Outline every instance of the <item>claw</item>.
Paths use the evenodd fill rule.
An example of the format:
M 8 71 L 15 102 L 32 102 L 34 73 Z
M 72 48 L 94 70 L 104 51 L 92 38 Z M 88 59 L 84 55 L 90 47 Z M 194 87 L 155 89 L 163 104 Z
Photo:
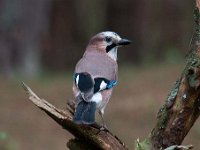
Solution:
M 109 131 L 106 125 L 102 125 L 100 128 L 100 131 L 103 131 L 108 132 Z

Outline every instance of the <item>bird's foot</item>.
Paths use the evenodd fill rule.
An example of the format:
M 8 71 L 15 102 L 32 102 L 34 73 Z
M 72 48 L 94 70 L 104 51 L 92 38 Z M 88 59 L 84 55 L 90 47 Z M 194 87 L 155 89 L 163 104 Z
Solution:
M 92 124 L 91 126 L 97 129 L 100 129 L 102 126 L 96 123 Z
M 100 127 L 100 131 L 104 131 L 107 132 L 109 131 L 106 125 L 104 124 Z
M 109 131 L 106 125 L 101 125 L 94 123 L 96 124 L 92 124 L 91 126 L 97 129 L 99 129 L 99 133 L 102 131 L 108 132 Z

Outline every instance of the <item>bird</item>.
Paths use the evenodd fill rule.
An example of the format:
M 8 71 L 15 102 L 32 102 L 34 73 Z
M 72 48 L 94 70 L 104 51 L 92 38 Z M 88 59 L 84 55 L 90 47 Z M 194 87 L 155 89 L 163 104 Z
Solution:
M 104 112 L 105 108 L 111 97 L 114 86 L 117 84 L 118 76 L 117 52 L 119 47 L 130 44 L 131 42 L 130 40 L 121 38 L 117 33 L 110 31 L 105 31 L 97 34 L 93 36 L 90 40 L 82 57 L 76 65 L 75 70 L 73 76 L 73 92 L 75 99 L 75 110 L 73 120 L 76 124 L 84 124 L 89 125 L 94 124 L 95 120 L 95 116 L 96 110 L 98 110 L 102 123 L 101 129 L 107 129 L 107 127 L 104 118 Z

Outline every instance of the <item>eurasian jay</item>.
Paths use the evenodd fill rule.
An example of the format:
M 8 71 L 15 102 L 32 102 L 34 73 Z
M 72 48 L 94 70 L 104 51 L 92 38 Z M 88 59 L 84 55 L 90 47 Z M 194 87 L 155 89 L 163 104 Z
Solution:
M 109 31 L 99 33 L 91 38 L 83 56 L 76 65 L 73 77 L 74 82 L 73 83 L 73 91 L 75 98 L 75 103 L 76 103 L 74 116 L 73 121 L 78 124 L 87 124 L 89 125 L 95 123 L 95 113 L 97 108 L 100 114 L 103 124 L 102 129 L 106 128 L 106 125 L 103 116 L 105 108 L 111 96 L 113 90 L 113 86 L 115 86 L 117 82 L 118 75 L 117 52 L 118 47 L 125 45 L 131 44 L 131 41 L 126 39 L 122 39 L 117 33 Z

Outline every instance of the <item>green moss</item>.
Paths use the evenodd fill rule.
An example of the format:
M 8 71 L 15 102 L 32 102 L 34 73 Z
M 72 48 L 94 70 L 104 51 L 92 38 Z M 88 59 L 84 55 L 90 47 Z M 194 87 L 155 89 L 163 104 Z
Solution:
M 176 88 L 172 88 L 172 91 L 171 89 L 170 93 L 167 98 L 166 103 L 170 103 L 171 102 L 172 104 L 172 100 L 173 102 L 176 97 L 179 89 L 177 86 Z
M 187 61 L 187 65 L 183 73 L 183 76 L 186 76 L 188 80 L 190 87 L 194 87 L 195 86 L 197 77 L 195 71 L 196 68 L 199 68 L 200 64 L 200 59 L 198 55 L 196 54 L 195 49 L 197 49 L 197 47 L 192 51 L 191 52 L 190 56 Z
M 199 21 L 200 16 L 198 8 L 196 7 L 194 10 L 194 19 L 196 21 L 194 22 Z
M 178 93 L 180 82 L 181 81 L 176 81 L 173 86 L 170 92 L 167 97 L 166 102 L 166 104 L 161 107 L 157 115 L 158 122 L 157 127 L 160 129 L 164 129 L 166 126 L 168 121 L 169 115 L 170 114 L 168 110 L 168 109 L 172 107 L 174 103 L 174 101 Z
M 200 63 L 200 61 L 199 61 L 199 57 L 196 55 L 196 53 L 194 52 L 194 55 L 192 51 L 192 53 L 189 58 L 187 60 L 188 65 L 187 65 L 186 69 L 188 69 L 189 67 L 196 67 L 199 66 Z M 194 51 L 194 50 L 193 50 Z
M 171 90 L 166 99 L 166 104 L 165 105 L 167 109 L 171 108 L 173 106 L 174 102 L 175 99 L 178 93 L 179 87 L 180 82 L 178 81 L 176 81 Z
M 190 87 L 194 87 L 196 83 L 196 75 L 192 75 L 190 76 L 189 76 L 188 80 Z
M 161 129 L 164 129 L 166 126 L 168 121 L 169 115 L 169 113 L 166 108 L 165 105 L 159 110 L 157 117 L 158 119 L 158 125 L 157 123 L 158 126 L 157 127 Z
M 198 68 L 200 65 L 200 58 L 196 56 L 194 56 L 188 59 L 188 65 L 185 70 L 184 73 L 185 76 L 187 77 L 190 87 L 194 87 L 196 83 L 197 75 L 195 72 L 195 68 Z
M 135 150 L 151 150 L 151 145 L 148 138 L 147 138 L 141 142 L 140 142 L 138 138 L 135 142 Z

